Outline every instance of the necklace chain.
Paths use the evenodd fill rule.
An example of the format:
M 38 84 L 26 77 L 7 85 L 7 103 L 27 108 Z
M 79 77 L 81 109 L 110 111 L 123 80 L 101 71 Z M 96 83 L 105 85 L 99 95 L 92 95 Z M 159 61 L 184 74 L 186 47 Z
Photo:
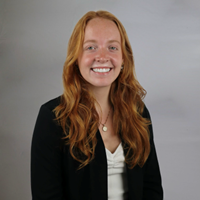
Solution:
M 110 107 L 110 109 L 107 116 L 105 123 L 103 125 L 100 121 L 100 123 L 103 127 L 102 129 L 105 133 L 107 131 L 107 127 L 105 125 L 108 119 L 111 109 Z

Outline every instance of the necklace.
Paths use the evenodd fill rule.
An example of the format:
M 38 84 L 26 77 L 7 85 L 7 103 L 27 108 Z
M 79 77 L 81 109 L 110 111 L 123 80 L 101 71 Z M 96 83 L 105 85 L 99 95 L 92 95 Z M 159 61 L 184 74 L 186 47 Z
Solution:
M 100 123 L 103 127 L 102 129 L 105 133 L 107 131 L 107 127 L 105 125 L 108 119 L 111 109 L 110 107 L 110 109 L 107 116 L 105 123 L 103 125 L 100 121 Z

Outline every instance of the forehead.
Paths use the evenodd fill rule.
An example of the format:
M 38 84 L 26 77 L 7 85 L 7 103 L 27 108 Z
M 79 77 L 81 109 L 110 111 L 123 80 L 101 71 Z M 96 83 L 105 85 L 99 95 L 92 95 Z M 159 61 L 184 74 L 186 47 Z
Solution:
M 120 33 L 116 24 L 112 21 L 107 19 L 99 18 L 94 18 L 88 22 L 86 26 L 85 33 L 84 41 L 90 39 L 99 40 L 97 39 L 101 39 L 118 40 L 120 43 L 121 39 Z

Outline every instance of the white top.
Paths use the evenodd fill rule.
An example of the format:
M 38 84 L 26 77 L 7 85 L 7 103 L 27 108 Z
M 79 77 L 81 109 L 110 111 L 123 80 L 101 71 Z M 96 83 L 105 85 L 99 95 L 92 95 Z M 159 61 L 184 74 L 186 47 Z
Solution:
M 121 142 L 113 154 L 107 148 L 106 151 L 107 160 L 108 170 L 108 200 L 127 200 L 128 198 L 128 190 L 127 177 L 126 170 L 125 159 L 122 145 Z

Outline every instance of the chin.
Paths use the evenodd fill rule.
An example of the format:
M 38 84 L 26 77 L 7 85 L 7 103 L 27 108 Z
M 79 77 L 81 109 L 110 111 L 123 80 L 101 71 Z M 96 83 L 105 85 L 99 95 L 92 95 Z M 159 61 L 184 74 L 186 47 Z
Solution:
M 94 83 L 92 84 L 90 83 L 92 87 L 97 88 L 97 89 L 100 88 L 106 88 L 110 87 L 112 83 L 100 83 L 102 84 L 98 83 Z

